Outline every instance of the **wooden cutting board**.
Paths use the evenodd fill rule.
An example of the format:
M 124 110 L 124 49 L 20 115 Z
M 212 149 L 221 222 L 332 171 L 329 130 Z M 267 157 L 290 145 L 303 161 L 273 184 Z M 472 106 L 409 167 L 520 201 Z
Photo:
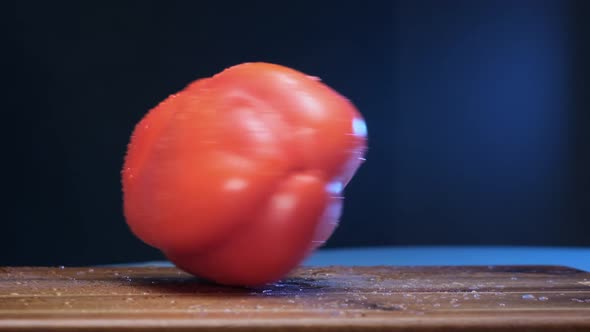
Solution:
M 433 267 L 349 267 L 337 266 L 326 268 L 301 268 L 283 281 L 266 287 L 246 289 L 217 286 L 196 279 L 174 268 L 0 268 L 0 330 L 53 331 L 92 330 L 119 331 L 142 331 L 162 329 L 168 331 L 194 330 L 235 331 L 267 330 L 280 331 L 458 331 L 590 331 L 590 273 L 563 267 L 545 266 Z

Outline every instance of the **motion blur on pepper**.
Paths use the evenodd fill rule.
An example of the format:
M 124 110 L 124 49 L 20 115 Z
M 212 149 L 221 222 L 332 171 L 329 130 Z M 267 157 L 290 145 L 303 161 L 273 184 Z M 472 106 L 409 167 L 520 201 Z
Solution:
M 278 280 L 287 274 L 330 237 L 337 226 L 342 210 L 344 189 L 364 160 L 367 144 L 367 131 L 364 119 L 352 103 L 318 79 L 287 67 L 266 63 L 245 63 L 226 69 L 213 77 L 197 80 L 178 93 L 169 97 L 146 114 L 136 127 L 131 138 L 123 171 L 124 210 L 127 222 L 133 233 L 146 243 L 160 249 L 172 262 L 185 271 L 221 284 L 252 286 Z

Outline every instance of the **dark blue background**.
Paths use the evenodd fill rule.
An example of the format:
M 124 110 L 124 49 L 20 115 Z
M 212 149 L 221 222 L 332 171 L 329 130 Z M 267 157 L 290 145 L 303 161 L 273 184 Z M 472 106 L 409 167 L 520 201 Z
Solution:
M 590 161 L 590 120 L 588 114 L 588 7 L 583 1 L 317 1 L 221 1 L 21 2 L 2 6 L 3 85 L 4 197 L 0 247 L 0 265 L 109 263 L 159 258 L 159 254 L 132 237 L 122 218 L 119 174 L 128 138 L 136 122 L 155 104 L 191 81 L 244 61 L 276 62 L 317 76 L 354 101 L 367 119 L 370 143 L 368 160 L 348 188 L 343 222 L 328 246 L 483 244 L 590 246 Z

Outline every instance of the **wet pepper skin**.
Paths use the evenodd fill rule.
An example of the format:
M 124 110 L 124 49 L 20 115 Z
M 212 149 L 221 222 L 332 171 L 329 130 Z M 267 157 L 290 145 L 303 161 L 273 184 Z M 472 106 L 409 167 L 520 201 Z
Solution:
M 177 94 L 170 96 L 146 115 L 134 129 L 122 174 L 125 218 L 132 232 L 146 243 L 159 249 L 180 268 L 190 273 L 222 284 L 252 286 L 278 280 L 294 268 L 333 233 L 342 212 L 342 191 L 363 161 L 367 143 L 365 121 L 351 102 L 317 79 L 286 67 L 267 63 L 245 63 L 227 69 L 212 77 L 196 81 Z

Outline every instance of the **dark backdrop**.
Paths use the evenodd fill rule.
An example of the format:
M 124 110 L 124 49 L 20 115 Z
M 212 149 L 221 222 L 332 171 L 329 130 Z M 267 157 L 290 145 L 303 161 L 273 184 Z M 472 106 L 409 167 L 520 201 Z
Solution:
M 317 76 L 354 101 L 367 119 L 370 142 L 368 160 L 347 190 L 344 217 L 329 246 L 486 244 L 590 246 L 590 186 L 588 93 L 588 6 L 583 2 L 549 1 L 156 1 L 21 2 L 2 5 L 3 125 L 3 210 L 0 243 L 0 265 L 107 263 L 160 258 L 159 254 L 133 237 L 123 221 L 119 175 L 128 138 L 136 122 L 155 104 L 191 81 L 244 61 L 278 62 Z

